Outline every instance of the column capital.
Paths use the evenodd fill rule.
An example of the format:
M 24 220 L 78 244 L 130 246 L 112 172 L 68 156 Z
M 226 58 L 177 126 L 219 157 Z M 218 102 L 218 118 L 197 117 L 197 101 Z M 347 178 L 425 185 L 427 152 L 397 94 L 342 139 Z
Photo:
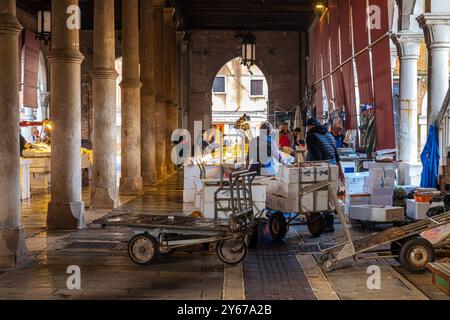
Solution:
M 14 36 L 18 36 L 23 29 L 22 25 L 18 21 L 17 17 L 11 14 L 0 14 L 0 33 L 13 35 Z
M 419 25 L 424 31 L 425 38 L 427 45 L 429 49 L 446 49 L 450 48 L 450 13 L 425 13 L 416 18 L 419 23 Z
M 391 35 L 391 39 L 396 46 L 398 55 L 402 59 L 413 59 L 418 60 L 420 53 L 420 43 L 424 38 L 421 33 L 409 32 L 402 31 L 395 34 Z

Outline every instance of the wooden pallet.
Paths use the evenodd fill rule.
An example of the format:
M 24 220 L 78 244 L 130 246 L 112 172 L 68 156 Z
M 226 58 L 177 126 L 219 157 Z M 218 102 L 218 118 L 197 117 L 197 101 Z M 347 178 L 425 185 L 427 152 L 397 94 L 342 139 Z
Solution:
M 442 291 L 449 296 L 450 296 L 450 263 L 429 263 L 427 266 L 431 272 L 432 272 L 433 276 L 432 280 L 434 285 Z

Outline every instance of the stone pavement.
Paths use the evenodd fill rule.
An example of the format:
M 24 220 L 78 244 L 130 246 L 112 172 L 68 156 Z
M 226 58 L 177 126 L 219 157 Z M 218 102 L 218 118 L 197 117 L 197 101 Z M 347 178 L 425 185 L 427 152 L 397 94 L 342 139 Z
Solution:
M 137 266 L 130 261 L 126 252 L 126 244 L 132 234 L 128 229 L 104 229 L 92 224 L 86 230 L 66 232 L 47 232 L 45 228 L 45 216 L 49 194 L 33 194 L 31 201 L 22 204 L 23 223 L 25 227 L 30 258 L 29 263 L 20 269 L 0 272 L 0 299 L 180 299 L 184 300 L 215 299 L 307 300 L 342 299 L 447 299 L 429 284 L 430 274 L 405 277 L 394 262 L 381 260 L 366 262 L 347 261 L 339 265 L 336 271 L 325 275 L 310 254 L 298 253 L 298 246 L 304 244 L 313 244 L 319 241 L 310 236 L 305 226 L 300 226 L 289 233 L 287 240 L 281 243 L 273 243 L 266 228 L 257 247 L 250 250 L 247 259 L 239 266 L 224 266 L 216 256 L 213 247 L 207 252 L 193 248 L 177 251 L 173 256 L 161 258 L 152 266 Z M 156 187 L 147 189 L 143 197 L 120 199 L 124 207 L 147 210 L 151 214 L 184 214 L 182 206 L 182 187 L 179 178 L 173 177 Z M 372 264 L 380 265 L 382 273 L 382 290 L 369 290 L 366 284 L 368 276 L 367 267 Z M 68 266 L 79 265 L 81 273 L 81 290 L 67 290 Z M 88 210 L 86 214 L 88 223 L 109 212 Z M 84 200 L 88 204 L 89 190 L 83 190 Z

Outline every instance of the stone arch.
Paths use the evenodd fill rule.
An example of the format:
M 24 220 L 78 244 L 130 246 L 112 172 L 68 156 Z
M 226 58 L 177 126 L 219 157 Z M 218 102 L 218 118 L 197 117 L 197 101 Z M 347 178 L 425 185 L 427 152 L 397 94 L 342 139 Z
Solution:
M 211 88 L 215 77 L 224 64 L 240 55 L 240 39 L 236 36 L 240 33 L 236 31 L 224 31 L 216 30 L 208 31 L 192 30 L 190 36 L 190 84 L 189 99 L 190 111 L 189 127 L 192 132 L 194 121 L 204 121 L 204 125 L 209 125 L 211 120 L 211 105 L 212 97 Z M 256 63 L 266 77 L 269 89 L 269 115 L 278 110 L 287 111 L 298 105 L 300 93 L 299 82 L 299 32 L 258 31 L 254 33 L 257 39 L 256 52 Z

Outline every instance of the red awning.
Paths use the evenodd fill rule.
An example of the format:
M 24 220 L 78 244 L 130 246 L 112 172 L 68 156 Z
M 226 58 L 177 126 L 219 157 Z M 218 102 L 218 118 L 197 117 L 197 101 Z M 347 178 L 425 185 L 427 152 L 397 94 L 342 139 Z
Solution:
M 38 107 L 37 93 L 38 89 L 38 76 L 39 60 L 40 42 L 36 38 L 36 34 L 26 29 L 25 34 L 25 44 L 24 48 L 25 52 L 24 73 L 24 99 L 23 101 L 24 107 L 34 108 Z

